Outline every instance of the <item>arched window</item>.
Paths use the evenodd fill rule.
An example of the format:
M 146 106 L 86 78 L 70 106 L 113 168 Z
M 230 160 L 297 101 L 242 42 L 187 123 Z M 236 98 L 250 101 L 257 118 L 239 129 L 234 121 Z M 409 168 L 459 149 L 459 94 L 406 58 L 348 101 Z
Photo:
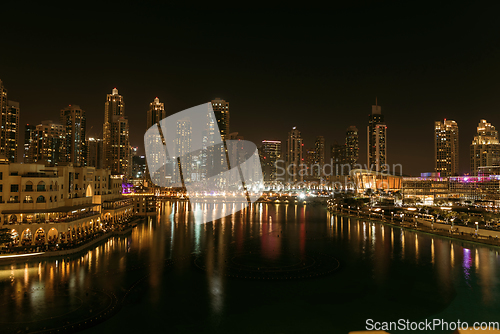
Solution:
M 24 201 L 24 203 L 33 203 L 33 199 L 32 196 L 28 195 L 26 195 Z
M 33 191 L 33 183 L 30 181 L 28 181 L 25 186 L 25 191 Z
M 40 181 L 37 186 L 37 191 L 45 191 L 45 183 L 46 182 Z
M 37 199 L 37 203 L 45 203 L 46 201 L 44 196 L 39 196 Z
M 12 223 L 16 223 L 17 221 L 17 216 L 14 214 L 12 214 L 9 219 L 9 222 Z

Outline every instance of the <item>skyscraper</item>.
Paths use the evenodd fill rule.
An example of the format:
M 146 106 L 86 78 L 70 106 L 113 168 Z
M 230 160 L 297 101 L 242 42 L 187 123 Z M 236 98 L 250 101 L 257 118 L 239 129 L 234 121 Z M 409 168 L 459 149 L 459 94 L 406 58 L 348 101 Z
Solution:
M 346 162 L 346 152 L 345 145 L 341 145 L 336 142 L 334 142 L 331 146 L 331 155 L 332 163 L 333 167 L 332 176 L 337 175 L 344 175 L 344 172 L 348 173 L 350 171 L 346 170 L 344 171 L 343 167 L 345 166 L 343 166 Z
M 164 107 L 164 103 L 160 103 L 158 97 L 156 97 L 152 103 L 151 101 L 149 108 L 147 112 L 147 128 L 149 128 L 155 124 L 159 122 L 164 118 L 166 117 L 166 112 Z
M 114 87 L 112 94 L 108 94 L 105 104 L 105 113 L 103 129 L 104 168 L 110 169 L 112 174 L 125 175 L 130 175 L 132 165 L 130 159 L 129 128 L 128 120 L 125 115 L 123 97 L 118 94 L 118 90 Z
M 4 157 L 11 162 L 17 162 L 17 153 L 19 138 L 19 117 L 20 111 L 18 102 L 7 100 L 7 91 L 0 79 L 0 156 Z
M 387 171 L 388 167 L 387 163 L 386 140 L 386 130 L 387 128 L 384 121 L 384 116 L 381 111 L 381 105 L 379 107 L 376 99 L 376 105 L 372 105 L 372 111 L 369 117 L 369 124 L 367 128 L 367 145 L 368 143 L 367 152 L 367 156 L 368 168 L 372 168 L 377 171 Z
M 32 163 L 32 161 L 30 161 L 30 157 L 29 153 L 30 147 L 36 127 L 35 125 L 26 124 L 25 126 L 24 137 L 24 141 L 23 162 L 26 163 Z
M 222 140 L 226 139 L 230 132 L 230 126 L 229 103 L 221 99 L 217 98 L 211 101 L 213 110 L 217 121 L 221 136 Z
M 277 168 L 276 164 L 281 158 L 281 141 L 277 140 L 263 140 L 259 151 L 263 172 L 264 182 L 277 182 Z
M 159 98 L 157 97 L 150 103 L 149 108 L 147 112 L 147 125 L 148 130 L 152 126 L 158 123 L 166 117 L 166 112 L 164 107 L 164 103 L 160 103 Z M 152 183 L 159 184 L 165 184 L 167 178 L 171 181 L 171 171 L 173 167 L 172 164 L 174 163 L 169 159 L 167 159 L 169 167 L 165 166 L 161 169 L 156 172 L 157 175 L 154 175 L 154 180 L 152 179 L 146 164 L 146 178 L 148 181 L 155 181 Z M 149 158 L 153 159 L 155 164 L 158 164 L 161 158 L 162 152 L 154 152 Z M 161 144 L 161 137 L 153 137 L 148 140 L 153 145 Z
M 359 152 L 359 143 L 358 130 L 355 126 L 351 126 L 347 128 L 345 142 L 345 157 L 346 163 L 353 167 L 358 162 Z
M 1 127 L 2 133 L 1 147 L 0 150 L 4 153 L 6 158 L 11 162 L 17 162 L 18 158 L 17 156 L 19 137 L 19 122 L 20 110 L 18 102 L 8 100 L 5 108 L 2 113 L 2 123 Z
M 300 131 L 294 127 L 288 134 L 287 142 L 286 161 L 286 181 L 290 183 L 301 182 L 303 181 L 303 176 L 301 170 L 303 162 L 303 140 Z
M 86 162 L 87 166 L 102 169 L 104 160 L 103 155 L 103 140 L 96 138 L 88 138 L 86 142 L 87 154 Z
M 43 163 L 48 166 L 60 165 L 61 163 L 65 163 L 66 153 L 65 126 L 55 123 L 50 120 L 47 120 L 36 126 L 36 128 L 33 133 L 30 145 L 28 160 L 33 163 Z
M 85 166 L 87 157 L 86 136 L 86 118 L 85 111 L 81 109 L 78 105 L 69 105 L 68 107 L 64 108 L 60 111 L 60 123 L 64 127 L 66 135 L 65 139 L 66 155 L 66 162 L 72 163 L 75 166 Z
M 436 121 L 435 124 L 435 172 L 439 172 L 442 177 L 457 175 L 459 172 L 458 165 L 459 167 L 459 152 L 458 129 L 457 123 L 453 120 L 444 119 L 444 121 Z
M 318 166 L 313 167 L 313 175 L 317 177 L 322 177 L 324 164 L 325 164 L 325 140 L 323 136 L 317 136 L 315 142 L 315 155 L 314 164 Z
M 192 130 L 191 121 L 188 119 L 177 120 L 176 135 L 176 158 L 181 158 L 181 163 L 178 169 L 176 169 L 180 171 L 182 165 L 182 176 L 185 183 L 191 180 L 191 174 L 192 152 L 191 148 L 192 140 Z M 181 182 L 180 175 L 176 172 L 177 175 L 176 182 Z M 174 171 L 176 170 L 174 167 Z
M 477 134 L 474 138 L 470 147 L 471 171 L 471 175 L 477 175 L 479 167 L 500 166 L 500 144 L 497 131 L 494 126 L 493 126 L 485 120 L 481 119 L 477 128 Z

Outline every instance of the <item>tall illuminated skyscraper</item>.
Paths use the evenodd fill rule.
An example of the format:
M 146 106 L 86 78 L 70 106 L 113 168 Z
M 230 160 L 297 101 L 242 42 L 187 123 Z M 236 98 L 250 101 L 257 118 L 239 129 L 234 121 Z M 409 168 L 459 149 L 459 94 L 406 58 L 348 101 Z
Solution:
M 24 137 L 24 141 L 23 162 L 25 163 L 31 163 L 29 153 L 30 147 L 36 127 L 35 125 L 26 124 L 25 126 Z
M 185 182 L 191 181 L 191 166 L 193 158 L 192 153 L 191 147 L 192 143 L 192 130 L 191 121 L 187 119 L 177 121 L 176 134 L 176 158 L 180 158 L 182 162 L 177 170 L 174 167 L 174 171 L 178 170 L 180 171 L 182 165 L 182 176 Z M 177 177 L 176 178 L 176 182 L 180 182 L 180 174 L 176 173 Z
M 36 126 L 36 128 L 33 133 L 30 145 L 28 160 L 32 163 L 43 163 L 48 166 L 54 166 L 66 163 L 65 128 L 63 125 L 55 123 L 50 120 L 47 120 Z
M 4 153 L 7 159 L 11 162 L 17 162 L 18 158 L 19 127 L 19 122 L 20 110 L 18 102 L 8 100 L 2 116 L 2 143 L 1 149 Z
M 229 102 L 218 98 L 211 101 L 213 110 L 217 121 L 222 140 L 225 140 L 230 133 L 230 127 Z
M 313 169 L 313 172 L 314 176 L 319 177 L 323 177 L 322 173 L 325 162 L 325 140 L 323 136 L 317 136 L 315 142 L 315 149 L 314 147 L 315 155 L 314 164 L 319 166 L 319 169 L 316 165 Z
M 387 154 L 386 131 L 387 127 L 384 121 L 384 116 L 381 111 L 381 109 L 376 100 L 376 105 L 372 105 L 372 111 L 369 117 L 369 124 L 367 128 L 367 145 L 368 143 L 367 152 L 367 157 L 368 167 L 378 171 L 387 171 Z
M 96 138 L 88 138 L 86 142 L 87 153 L 86 164 L 87 166 L 96 168 L 101 169 L 103 168 L 103 140 Z
M 435 124 L 435 172 L 440 173 L 442 177 L 458 175 L 459 171 L 459 146 L 458 135 L 459 135 L 457 123 L 453 120 L 444 119 L 444 121 L 436 121 Z
M 477 175 L 479 167 L 500 166 L 500 144 L 498 136 L 498 131 L 489 123 L 485 120 L 481 119 L 477 128 L 477 133 L 472 142 L 470 148 L 471 170 L 471 175 Z
M 104 168 L 110 169 L 113 174 L 124 175 L 130 175 L 132 166 L 130 154 L 129 133 L 129 127 L 128 120 L 125 115 L 124 109 L 125 109 L 123 97 L 118 94 L 118 90 L 114 87 L 112 94 L 108 94 L 105 104 L 105 113 L 103 129 Z
M 149 128 L 155 124 L 159 122 L 164 118 L 167 117 L 164 105 L 164 103 L 160 103 L 159 99 L 157 96 L 152 103 L 151 101 L 149 108 L 147 112 L 147 128 Z
M 259 150 L 260 158 L 263 171 L 264 182 L 276 182 L 277 178 L 277 168 L 276 164 L 281 158 L 281 141 L 277 140 L 263 140 L 261 146 Z
M 303 140 L 300 131 L 294 127 L 288 134 L 287 142 L 286 161 L 286 181 L 290 183 L 303 182 L 303 173 L 300 172 L 302 167 L 303 161 Z
M 65 128 L 66 138 L 65 136 L 66 157 L 65 161 L 71 163 L 75 166 L 85 166 L 87 158 L 86 133 L 86 118 L 85 111 L 81 109 L 78 105 L 70 105 L 60 111 L 60 123 Z
M 346 163 L 353 167 L 358 162 L 359 154 L 359 143 L 358 130 L 355 126 L 351 126 L 347 128 L 345 142 L 345 155 Z
M 9 162 L 17 162 L 17 155 L 19 139 L 19 118 L 20 110 L 18 102 L 7 100 L 7 91 L 3 85 L 2 81 L 0 79 L 0 156 L 7 158 Z
M 150 103 L 149 108 L 147 112 L 147 125 L 146 123 L 148 129 L 158 123 L 167 116 L 165 110 L 164 103 L 160 103 L 159 98 L 157 97 Z M 149 170 L 146 165 L 146 179 L 153 182 L 155 184 L 165 184 L 171 180 L 173 167 L 174 162 L 168 159 L 167 165 L 162 168 L 163 169 L 158 170 L 152 179 L 150 173 L 149 175 Z M 154 160 L 154 163 L 158 164 L 161 158 L 162 152 L 155 152 L 149 157 Z M 153 144 L 161 144 L 161 137 L 153 137 L 148 140 Z

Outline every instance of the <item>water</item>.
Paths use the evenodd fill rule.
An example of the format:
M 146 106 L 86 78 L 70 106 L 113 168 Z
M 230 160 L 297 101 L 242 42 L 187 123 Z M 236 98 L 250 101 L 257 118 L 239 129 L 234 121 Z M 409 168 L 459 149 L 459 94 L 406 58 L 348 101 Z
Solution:
M 500 260 L 497 249 L 407 231 L 380 224 L 329 214 L 323 206 L 313 205 L 258 204 L 213 223 L 197 224 L 182 202 L 163 202 L 160 214 L 139 225 L 129 236 L 113 238 L 80 256 L 48 259 L 0 267 L 0 324 L 3 332 L 29 332 L 53 329 L 60 332 L 82 330 L 87 333 L 138 333 L 142 332 L 195 333 L 346 333 L 352 330 L 363 330 L 367 319 L 378 321 L 396 321 L 401 318 L 413 321 L 437 318 L 449 321 L 500 321 L 499 279 Z

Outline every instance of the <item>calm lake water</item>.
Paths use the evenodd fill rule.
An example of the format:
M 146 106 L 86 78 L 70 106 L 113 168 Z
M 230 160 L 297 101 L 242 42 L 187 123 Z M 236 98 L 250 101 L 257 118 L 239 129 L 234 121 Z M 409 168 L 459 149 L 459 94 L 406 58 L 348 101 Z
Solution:
M 407 231 L 377 223 L 331 215 L 320 205 L 255 204 L 251 207 L 212 223 L 200 224 L 184 202 L 162 202 L 160 213 L 134 229 L 131 235 L 113 238 L 80 256 L 0 266 L 0 323 L 2 333 L 34 332 L 52 329 L 59 332 L 83 329 L 83 333 L 344 333 L 353 330 L 363 330 L 367 319 L 378 321 L 396 321 L 401 318 L 414 321 L 437 318 L 449 321 L 500 321 L 500 258 L 497 249 Z

